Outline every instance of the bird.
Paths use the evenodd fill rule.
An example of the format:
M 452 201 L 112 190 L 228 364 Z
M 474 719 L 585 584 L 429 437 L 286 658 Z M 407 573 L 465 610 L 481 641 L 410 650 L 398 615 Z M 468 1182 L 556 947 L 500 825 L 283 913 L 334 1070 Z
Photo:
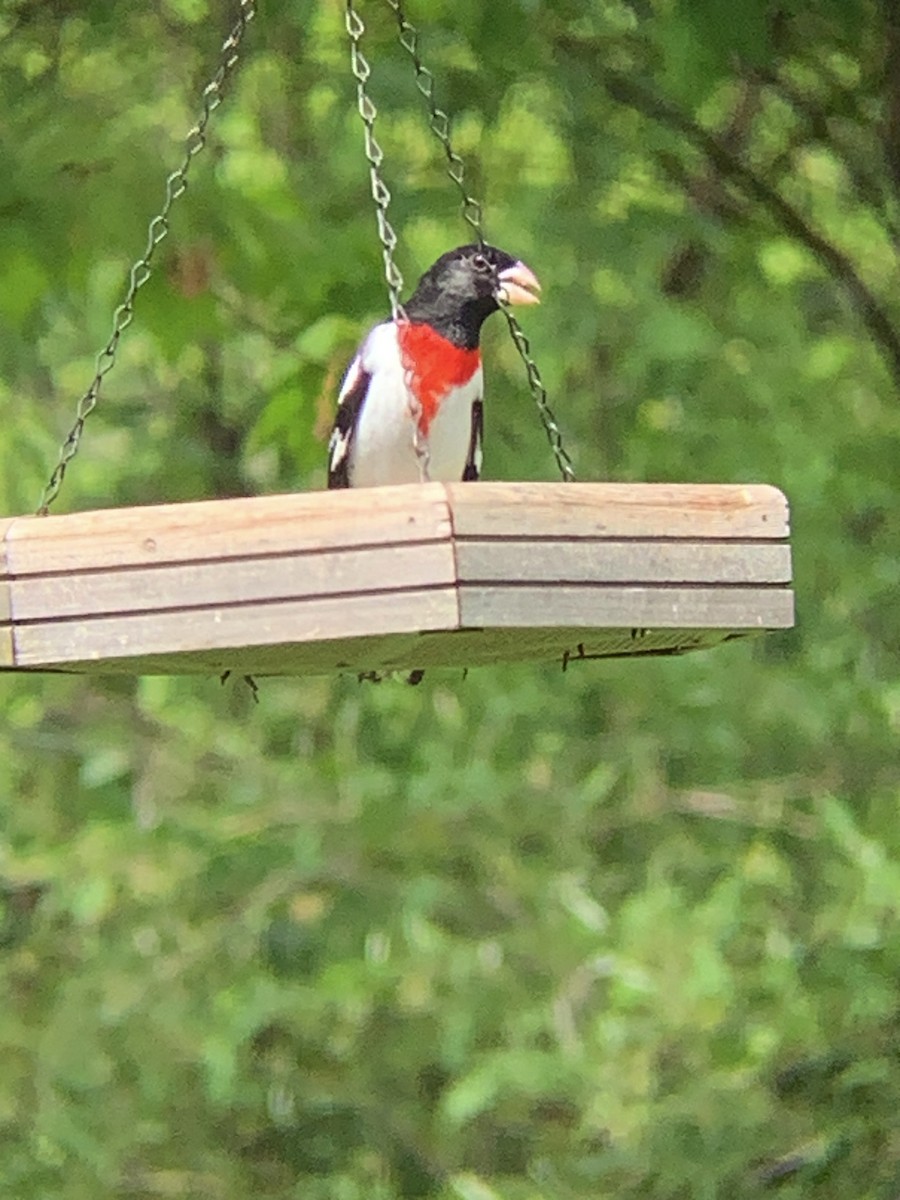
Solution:
M 378 324 L 367 334 L 344 375 L 328 449 L 328 487 L 333 489 L 434 481 L 477 481 L 481 474 L 483 427 L 483 376 L 479 343 L 482 323 L 503 304 L 538 304 L 540 285 L 535 275 L 521 260 L 487 243 L 473 243 L 445 252 L 423 275 L 397 317 Z
M 483 242 L 461 246 L 442 255 L 421 277 L 412 295 L 396 318 L 379 323 L 368 333 L 347 369 L 339 394 L 337 411 L 329 444 L 328 488 L 368 487 L 424 481 L 477 481 L 481 474 L 483 427 L 483 378 L 479 337 L 484 321 L 503 304 L 538 304 L 540 285 L 534 273 L 521 261 L 504 251 Z M 405 677 L 410 685 L 420 684 L 425 672 L 416 668 Z M 361 672 L 360 679 L 379 683 L 383 677 L 377 670 Z

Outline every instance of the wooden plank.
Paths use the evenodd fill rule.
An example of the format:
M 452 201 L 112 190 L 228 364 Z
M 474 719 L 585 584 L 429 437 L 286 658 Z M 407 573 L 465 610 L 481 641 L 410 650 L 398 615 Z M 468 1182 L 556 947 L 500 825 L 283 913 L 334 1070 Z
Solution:
M 17 576 L 109 567 L 143 566 L 325 549 L 342 549 L 386 543 L 446 539 L 452 532 L 443 484 L 324 492 L 106 510 L 49 517 L 22 517 L 13 521 L 7 537 L 10 573 Z
M 285 601 L 203 609 L 31 623 L 16 626 L 16 667 L 56 667 L 72 662 L 88 662 L 221 650 L 227 651 L 270 644 L 297 643 L 346 637 L 350 630 L 356 635 L 388 635 L 429 629 L 454 628 L 458 619 L 457 594 L 453 587 L 344 597 Z
M 15 662 L 15 654 L 14 637 L 12 625 L 10 585 L 6 557 L 6 536 L 13 523 L 12 519 L 0 520 L 0 670 L 12 667 Z
M 11 625 L 0 625 L 0 669 L 10 669 L 15 667 L 16 663 L 13 629 Z
M 404 545 L 153 568 L 27 576 L 6 586 L 13 619 L 23 621 L 195 607 L 386 590 L 386 581 L 399 588 L 452 585 L 455 581 L 452 547 L 447 542 Z M 459 545 L 456 562 L 461 583 L 495 582 L 690 583 L 771 583 L 790 582 L 790 554 L 788 546 L 685 543 L 642 544 L 639 549 L 634 543 L 518 543 L 472 542 Z
M 478 485 L 446 484 L 455 537 L 525 537 L 531 539 L 547 537 L 620 537 L 749 538 L 780 539 L 789 535 L 788 504 L 780 490 L 767 485 L 745 485 L 492 483 Z
M 256 676 L 295 676 L 344 672 L 350 674 L 374 670 L 384 673 L 405 672 L 418 668 L 465 668 L 519 662 L 546 662 L 573 666 L 583 659 L 677 655 L 754 635 L 724 630 L 653 630 L 636 639 L 627 630 L 519 629 L 492 629 L 422 632 L 228 649 L 183 652 L 176 655 L 147 655 L 104 660 L 102 669 L 105 674 L 186 674 L 216 676 L 229 669 L 233 674 L 250 673 Z M 65 664 L 64 671 L 97 673 L 97 662 L 86 660 Z
M 572 585 L 546 586 L 461 585 L 460 590 L 460 620 L 463 627 L 515 627 L 566 626 L 586 628 L 618 627 L 639 629 L 693 627 L 712 629 L 765 629 L 790 628 L 793 623 L 793 594 L 789 589 L 740 587 L 662 587 Z
M 472 486 L 432 484 L 117 509 L 39 518 L 23 517 L 12 520 L 7 536 L 10 573 L 17 575 L 95 568 L 144 565 L 338 548 L 450 536 L 449 505 L 458 536 L 599 537 L 665 536 L 778 538 L 787 536 L 787 505 L 780 491 L 764 486 L 699 485 L 541 484 L 489 483 Z
M 14 523 L 14 519 L 0 520 L 0 628 L 12 620 L 8 564 L 7 559 L 6 541 L 7 533 Z M 0 649 L 0 665 L 4 662 L 2 649 Z
M 455 576 L 452 545 L 448 542 L 416 543 L 329 552 L 325 551 L 269 557 L 118 570 L 27 576 L 11 584 L 12 615 L 16 621 L 54 620 L 102 615 L 210 608 L 230 604 L 281 600 L 453 585 Z
M 562 669 L 564 659 L 573 662 L 583 659 L 628 657 L 635 658 L 681 654 L 757 634 L 736 631 L 683 628 L 678 630 L 660 629 L 655 630 L 552 628 L 518 628 L 488 627 L 483 629 L 467 629 L 452 635 L 424 634 L 417 655 L 421 666 L 431 666 L 429 642 L 434 638 L 442 638 L 445 644 L 452 644 L 452 658 L 447 659 L 447 649 L 441 647 L 444 656 L 438 665 L 461 665 L 477 666 L 525 661 L 557 662 Z
M 254 674 L 403 669 L 573 657 L 581 644 L 588 657 L 674 653 L 793 623 L 786 500 L 774 488 L 692 485 L 435 484 L 153 507 L 0 522 L 0 615 L 0 668 L 136 673 L 206 673 L 230 669 Z
M 460 541 L 456 551 L 460 583 L 496 582 L 647 583 L 696 583 L 719 584 L 789 583 L 791 578 L 790 546 L 778 542 L 764 543 L 673 541 L 666 542 L 589 540 L 528 542 L 503 540 L 477 539 Z

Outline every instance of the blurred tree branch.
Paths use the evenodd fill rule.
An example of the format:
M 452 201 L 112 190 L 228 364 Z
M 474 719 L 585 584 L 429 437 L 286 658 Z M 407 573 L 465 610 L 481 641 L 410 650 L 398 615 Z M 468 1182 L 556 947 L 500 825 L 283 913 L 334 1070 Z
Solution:
M 885 112 L 882 133 L 882 143 L 886 166 L 896 194 L 900 195 L 900 10 L 895 0 L 880 0 L 885 32 L 884 72 Z
M 755 69 L 752 76 L 784 101 L 803 122 L 809 137 L 827 147 L 844 168 L 848 180 L 859 202 L 869 207 L 877 217 L 895 246 L 900 245 L 900 227 L 890 211 L 890 203 L 880 175 L 868 169 L 857 152 L 858 146 L 847 145 L 838 137 L 829 123 L 829 116 L 813 97 L 804 93 L 797 85 L 777 69 Z M 859 122 L 854 122 L 859 136 Z
M 742 160 L 720 139 L 672 104 L 621 72 L 604 69 L 600 75 L 605 89 L 612 99 L 677 132 L 703 153 L 720 174 L 763 208 L 794 238 L 805 245 L 844 287 L 883 358 L 896 385 L 900 389 L 900 336 L 884 306 L 862 277 L 852 259 L 819 231 L 775 188 Z
M 691 171 L 678 155 L 662 153 L 657 157 L 664 171 L 688 196 L 698 211 L 723 221 L 745 215 L 746 205 L 727 186 L 708 160 L 701 171 Z M 713 252 L 704 238 L 695 237 L 679 247 L 666 263 L 661 276 L 662 291 L 667 295 L 675 297 L 688 297 L 696 293 L 702 283 Z M 736 156 L 742 153 L 751 135 L 755 118 L 759 111 L 761 88 L 757 80 L 747 78 L 739 89 L 730 118 L 721 136 L 724 145 Z

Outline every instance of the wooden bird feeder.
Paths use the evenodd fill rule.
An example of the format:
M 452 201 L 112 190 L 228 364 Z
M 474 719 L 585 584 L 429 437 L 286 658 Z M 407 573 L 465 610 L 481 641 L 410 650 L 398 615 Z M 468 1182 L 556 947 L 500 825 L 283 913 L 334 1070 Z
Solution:
M 336 671 L 371 672 L 520 661 L 678 653 L 794 624 L 787 502 L 780 492 L 768 486 L 579 484 L 439 483 L 0 519 L 0 670 L 146 674 L 310 674 Z M 43 495 L 42 513 L 53 503 L 134 309 L 136 295 L 150 277 L 155 249 L 168 232 L 170 207 L 186 190 L 187 175 L 237 57 L 255 2 L 241 0 L 216 73 L 204 91 L 202 115 L 187 136 L 181 167 L 167 177 L 165 205 L 149 224 L 146 250 L 134 265 L 108 341 Z M 372 133 L 376 112 L 365 90 L 370 68 L 359 46 L 365 27 L 351 0 L 346 0 L 346 26 L 391 302 L 396 315 L 401 278 L 391 255 L 397 238 L 387 219 L 389 192 L 380 177 L 381 152 Z M 417 48 L 417 32 L 393 0 L 401 46 L 410 56 L 469 229 L 482 239 L 480 205 L 467 191 L 461 158 L 450 148 L 448 116 L 436 107 Z M 506 315 L 561 472 L 573 475 L 525 337 L 508 311 Z
M 783 494 L 769 486 L 635 484 L 429 484 L 120 509 L 0 520 L 0 670 L 144 674 L 210 674 L 229 670 L 256 675 L 379 671 L 508 662 L 678 653 L 793 625 L 788 510 Z

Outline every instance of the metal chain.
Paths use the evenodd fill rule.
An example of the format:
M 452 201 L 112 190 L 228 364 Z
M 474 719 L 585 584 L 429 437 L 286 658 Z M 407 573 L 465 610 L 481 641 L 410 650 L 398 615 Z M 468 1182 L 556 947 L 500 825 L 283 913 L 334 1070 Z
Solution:
M 430 450 L 421 428 L 422 407 L 416 392 L 413 365 L 403 350 L 402 327 L 409 321 L 399 297 L 404 285 L 403 277 L 393 257 L 399 240 L 388 216 L 391 194 L 381 175 L 384 153 L 374 134 L 374 126 L 377 116 L 377 107 L 368 93 L 367 87 L 371 74 L 371 68 L 362 51 L 360 43 L 365 31 L 365 24 L 354 8 L 353 0 L 346 0 L 345 23 L 350 43 L 351 69 L 357 84 L 357 108 L 364 127 L 365 154 L 369 167 L 371 193 L 375 206 L 378 235 L 381 247 L 392 318 L 398 328 L 405 383 L 409 399 L 409 410 L 413 428 L 413 448 L 418 462 L 420 482 L 429 481 Z
M 408 53 L 413 63 L 416 85 L 428 107 L 430 128 L 442 146 L 447 162 L 447 174 L 459 191 L 461 211 L 464 220 L 471 228 L 479 244 L 484 246 L 485 240 L 482 227 L 483 213 L 481 203 L 469 193 L 465 183 L 465 165 L 463 159 L 453 150 L 450 134 L 450 119 L 447 113 L 437 106 L 434 96 L 435 82 L 433 74 L 423 64 L 418 47 L 419 35 L 417 30 L 406 17 L 401 0 L 385 0 L 396 16 L 400 44 Z
M 47 515 L 50 506 L 57 498 L 69 464 L 78 451 L 86 419 L 96 407 L 103 380 L 115 364 L 118 346 L 123 333 L 132 322 L 137 292 L 150 280 L 156 248 L 169 232 L 169 216 L 173 204 L 187 190 L 189 169 L 193 158 L 204 148 L 211 115 L 222 101 L 224 86 L 238 62 L 240 45 L 246 29 L 256 12 L 255 0 L 239 0 L 240 10 L 232 28 L 222 45 L 220 63 L 214 76 L 202 93 L 202 111 L 196 123 L 186 136 L 184 156 L 180 165 L 166 178 L 164 203 L 158 214 L 150 221 L 144 253 L 132 266 L 124 298 L 114 313 L 112 333 L 105 347 L 97 356 L 93 381 L 76 406 L 76 420 L 61 447 L 58 459 L 42 495 L 37 515 Z
M 423 64 L 418 47 L 419 33 L 406 16 L 402 0 L 385 0 L 397 19 L 399 41 L 412 59 L 417 87 L 427 103 L 430 116 L 430 128 L 442 146 L 449 165 L 447 173 L 460 192 L 462 217 L 477 236 L 479 244 L 484 245 L 482 205 L 470 195 L 465 185 L 465 167 L 463 159 L 453 148 L 450 133 L 450 117 L 438 107 L 434 98 L 435 77 Z M 562 435 L 551 407 L 538 367 L 531 355 L 530 344 L 518 321 L 507 305 L 501 303 L 501 308 L 507 321 L 511 336 L 525 368 L 529 386 L 562 479 L 566 482 L 575 482 L 574 466 L 563 444 Z
M 345 25 L 350 42 L 351 68 L 357 83 L 357 100 L 359 114 L 364 126 L 365 155 L 369 165 L 371 192 L 376 208 L 376 219 L 379 239 L 382 247 L 385 274 L 393 319 L 405 319 L 399 296 L 403 288 L 403 277 L 394 260 L 398 239 L 387 215 L 391 194 L 381 175 L 383 151 L 374 134 L 374 126 L 377 115 L 377 109 L 367 90 L 371 68 L 361 49 L 360 43 L 366 27 L 353 7 L 353 0 L 346 0 Z
M 505 303 L 501 303 L 501 309 L 507 321 L 512 339 L 525 367 L 530 389 L 538 409 L 539 414 L 563 482 L 575 482 L 576 476 L 572 461 L 563 443 L 562 435 L 550 404 L 538 367 L 531 355 L 530 342 L 513 314 Z

